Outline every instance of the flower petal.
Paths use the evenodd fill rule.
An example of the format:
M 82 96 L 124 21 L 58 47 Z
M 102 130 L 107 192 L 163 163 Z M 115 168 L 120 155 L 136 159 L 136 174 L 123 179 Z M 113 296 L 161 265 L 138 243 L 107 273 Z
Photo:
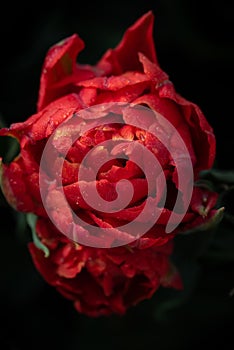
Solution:
M 58 43 L 54 45 L 49 49 L 47 54 L 43 65 L 42 70 L 40 81 L 40 86 L 37 107 L 38 111 L 42 110 L 46 105 L 55 99 L 69 92 L 68 89 L 68 82 L 65 78 L 71 77 L 73 81 L 75 76 L 77 78 L 77 72 L 76 59 L 77 55 L 84 47 L 84 43 L 77 34 L 73 34 L 73 35 Z M 85 74 L 87 79 L 94 75 L 88 72 L 88 74 Z M 59 84 L 56 89 L 56 84 L 60 83 L 65 79 L 65 84 Z M 85 77 L 82 76 L 83 80 Z M 55 85 L 55 88 L 52 87 Z
M 195 176 L 202 170 L 212 167 L 215 158 L 216 150 L 216 143 L 215 136 L 213 132 L 213 128 L 209 124 L 203 113 L 197 105 L 185 99 L 176 92 L 172 83 L 168 80 L 168 76 L 161 70 L 157 64 L 151 62 L 141 54 L 140 58 L 143 65 L 145 74 L 153 81 L 155 82 L 155 90 L 158 91 L 158 95 L 160 99 L 168 99 L 175 102 L 181 108 L 181 113 L 184 117 L 186 123 L 187 123 L 190 130 L 193 146 L 198 161 L 195 169 Z
M 155 62 L 157 61 L 153 37 L 153 31 L 154 17 L 153 13 L 150 11 L 145 14 L 132 25 L 125 33 L 121 41 L 118 46 L 114 49 L 110 49 L 106 52 L 98 63 L 97 66 L 103 70 L 107 75 L 112 74 L 120 74 L 129 70 L 141 70 L 141 66 L 139 62 L 138 56 L 138 52 L 141 52 L 147 56 L 151 60 Z

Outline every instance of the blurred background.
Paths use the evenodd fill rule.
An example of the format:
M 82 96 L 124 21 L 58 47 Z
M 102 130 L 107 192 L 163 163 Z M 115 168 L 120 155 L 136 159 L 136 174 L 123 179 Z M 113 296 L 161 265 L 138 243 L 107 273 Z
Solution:
M 68 1 L 54 5 L 40 2 L 5 4 L 0 16 L 1 51 L 0 60 L 0 118 L 1 126 L 24 120 L 35 112 L 41 69 L 47 51 L 51 45 L 77 32 L 87 45 L 77 60 L 81 63 L 94 64 L 107 49 L 117 45 L 125 30 L 147 11 L 152 10 L 155 15 L 154 37 L 160 65 L 169 75 L 179 93 L 200 106 L 215 131 L 217 142 L 216 167 L 223 170 L 234 170 L 234 142 L 232 122 L 233 116 L 233 92 L 234 35 L 233 22 L 234 4 L 230 1 L 206 1 L 166 0 L 90 2 Z M 161 290 L 152 298 L 129 310 L 125 316 L 94 319 L 78 314 L 70 303 L 44 282 L 34 267 L 27 249 L 27 243 L 31 238 L 23 217 L 8 206 L 1 193 L 1 240 L 0 263 L 1 270 L 0 289 L 0 316 L 2 325 L 0 331 L 0 348 L 16 350 L 28 348 L 36 349 L 90 349 L 94 347 L 104 349 L 145 349 L 153 346 L 158 349 L 196 349 L 202 344 L 208 349 L 218 348 L 228 343 L 233 347 L 234 301 L 234 225 L 232 220 L 224 219 L 216 231 L 212 231 L 204 237 L 204 233 L 177 238 L 174 258 L 185 284 L 184 292 L 178 292 L 165 289 Z M 224 200 L 229 213 L 233 215 L 233 191 L 229 191 Z

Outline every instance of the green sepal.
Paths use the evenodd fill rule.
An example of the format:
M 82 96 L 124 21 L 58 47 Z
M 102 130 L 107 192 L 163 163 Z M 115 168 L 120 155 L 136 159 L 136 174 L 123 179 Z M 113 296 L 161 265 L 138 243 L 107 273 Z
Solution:
M 189 229 L 190 230 L 180 232 L 181 235 L 186 235 L 198 232 L 204 231 L 211 230 L 217 227 L 222 220 L 224 215 L 224 212 L 225 208 L 221 206 L 211 218 L 204 223 L 196 227 Z
M 209 191 L 214 192 L 216 191 L 214 184 L 210 181 L 206 179 L 201 179 L 197 180 L 194 184 L 195 187 L 197 187 L 205 189 Z
M 35 227 L 36 227 L 37 216 L 31 213 L 27 213 L 26 216 L 27 223 L 31 229 L 32 234 L 33 242 L 37 248 L 43 251 L 45 256 L 45 257 L 49 257 L 50 253 L 48 247 L 43 244 L 37 235 Z

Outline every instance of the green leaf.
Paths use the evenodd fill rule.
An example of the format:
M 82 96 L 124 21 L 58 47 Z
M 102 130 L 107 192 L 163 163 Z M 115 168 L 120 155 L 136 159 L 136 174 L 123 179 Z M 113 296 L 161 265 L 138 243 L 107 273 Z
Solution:
M 1 155 L 0 155 L 3 161 L 3 163 L 8 164 L 14 160 L 18 155 L 20 152 L 20 146 L 19 142 L 15 137 L 11 136 L 1 136 L 0 139 L 0 145 Z
M 205 170 L 200 173 L 200 177 L 203 179 L 205 179 L 209 180 L 213 182 L 227 184 L 234 184 L 234 170 L 225 170 L 215 169 L 211 169 L 209 170 Z
M 50 252 L 47 246 L 46 246 L 42 243 L 37 235 L 35 227 L 36 227 L 37 216 L 31 213 L 28 213 L 26 216 L 27 222 L 30 228 L 31 228 L 33 241 L 37 248 L 43 251 L 46 258 L 47 257 L 48 257 L 50 253 Z
M 210 191 L 215 191 L 215 189 L 214 184 L 210 181 L 206 179 L 201 179 L 197 180 L 194 184 L 195 187 L 200 187 L 206 189 Z
M 221 264 L 226 263 L 230 263 L 234 262 L 234 241 L 233 226 L 230 222 L 230 221 L 226 219 L 226 217 L 225 216 L 222 222 L 219 226 L 214 235 L 207 250 L 206 250 L 202 256 L 203 261 L 204 260 Z

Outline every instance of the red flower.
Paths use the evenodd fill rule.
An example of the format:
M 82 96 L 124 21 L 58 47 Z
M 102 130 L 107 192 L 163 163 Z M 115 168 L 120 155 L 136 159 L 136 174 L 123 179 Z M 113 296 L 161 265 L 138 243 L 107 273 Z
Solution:
M 9 203 L 17 210 L 28 213 L 33 213 L 39 217 L 36 227 L 37 234 L 44 246 L 49 247 L 50 255 L 46 258 L 33 242 L 29 246 L 35 265 L 47 282 L 54 286 L 66 297 L 74 300 L 76 308 L 80 311 L 95 316 L 114 312 L 123 313 L 127 307 L 151 296 L 161 284 L 180 288 L 179 276 L 173 273 L 169 259 L 172 249 L 172 239 L 176 233 L 202 225 L 211 219 L 215 213 L 217 194 L 194 186 L 188 209 L 178 225 L 170 234 L 165 232 L 168 221 L 175 207 L 176 198 L 180 195 L 183 205 L 188 194 L 186 190 L 181 193 L 179 185 L 180 175 L 173 158 L 163 142 L 169 132 L 167 126 L 171 124 L 176 133 L 170 135 L 170 146 L 176 154 L 181 154 L 181 145 L 178 141 L 178 136 L 186 146 L 191 163 L 195 182 L 199 177 L 200 171 L 212 167 L 215 156 L 215 138 L 212 128 L 197 105 L 181 97 L 175 90 L 167 74 L 161 70 L 156 56 L 152 34 L 154 17 L 150 11 L 128 29 L 119 45 L 114 49 L 109 49 L 95 66 L 81 65 L 76 62 L 77 55 L 84 47 L 83 41 L 75 34 L 49 49 L 42 70 L 37 113 L 25 121 L 0 130 L 0 135 L 10 135 L 18 139 L 21 147 L 20 153 L 12 163 L 2 165 L 2 189 Z M 84 199 L 78 184 L 77 174 L 83 158 L 94 149 L 86 169 L 86 191 L 92 192 L 97 187 L 100 196 L 109 204 L 117 198 L 116 183 L 127 178 L 133 186 L 134 194 L 128 206 L 116 213 L 93 209 Z M 89 225 L 111 229 L 114 234 L 109 237 L 107 247 L 115 247 L 117 239 L 121 240 L 123 247 L 105 249 L 97 247 L 99 243 L 87 229 L 78 226 L 76 233 L 82 240 L 82 235 L 88 235 L 92 247 L 76 244 L 57 231 L 47 216 L 69 235 L 74 226 L 74 219 L 71 209 Z M 135 147 L 130 146 L 134 140 L 159 159 L 165 182 L 156 181 L 153 173 L 154 186 L 150 186 L 144 173 L 137 163 L 147 167 L 147 161 Z M 119 232 L 118 227 L 136 219 L 146 205 L 146 197 L 151 199 L 151 206 L 135 227 L 140 231 L 145 222 L 150 222 L 153 211 L 157 209 L 160 213 L 158 220 L 146 233 L 129 239 L 129 232 Z M 103 164 L 94 182 L 88 180 L 94 166 L 107 153 L 107 149 L 97 146 L 107 140 L 120 140 L 115 151 L 115 158 Z M 46 209 L 41 195 L 39 183 L 40 161 L 47 142 L 52 139 L 48 170 L 43 169 L 44 180 L 51 184 L 45 193 Z M 92 106 L 98 106 L 110 103 L 125 107 L 117 111 L 115 116 L 100 113 L 98 109 L 95 117 L 86 116 L 82 119 L 80 112 Z M 83 121 L 89 128 L 73 143 L 65 157 L 67 146 L 77 131 L 75 127 Z M 55 173 L 61 162 L 63 158 L 61 183 L 69 206 L 64 206 L 58 183 L 60 174 Z M 183 180 L 186 188 L 193 187 L 188 181 L 186 163 L 183 163 Z M 129 104 L 140 107 L 147 106 L 140 114 L 129 112 Z M 119 156 L 126 149 L 136 162 Z M 164 207 L 159 206 L 167 185 L 167 195 Z M 158 121 L 154 113 L 160 113 L 165 119 Z M 102 122 L 101 127 L 94 123 L 95 118 Z M 157 129 L 159 134 L 157 138 L 151 133 Z M 133 126 L 138 117 L 138 124 L 142 127 Z M 58 126 L 62 126 L 57 133 L 55 131 Z

